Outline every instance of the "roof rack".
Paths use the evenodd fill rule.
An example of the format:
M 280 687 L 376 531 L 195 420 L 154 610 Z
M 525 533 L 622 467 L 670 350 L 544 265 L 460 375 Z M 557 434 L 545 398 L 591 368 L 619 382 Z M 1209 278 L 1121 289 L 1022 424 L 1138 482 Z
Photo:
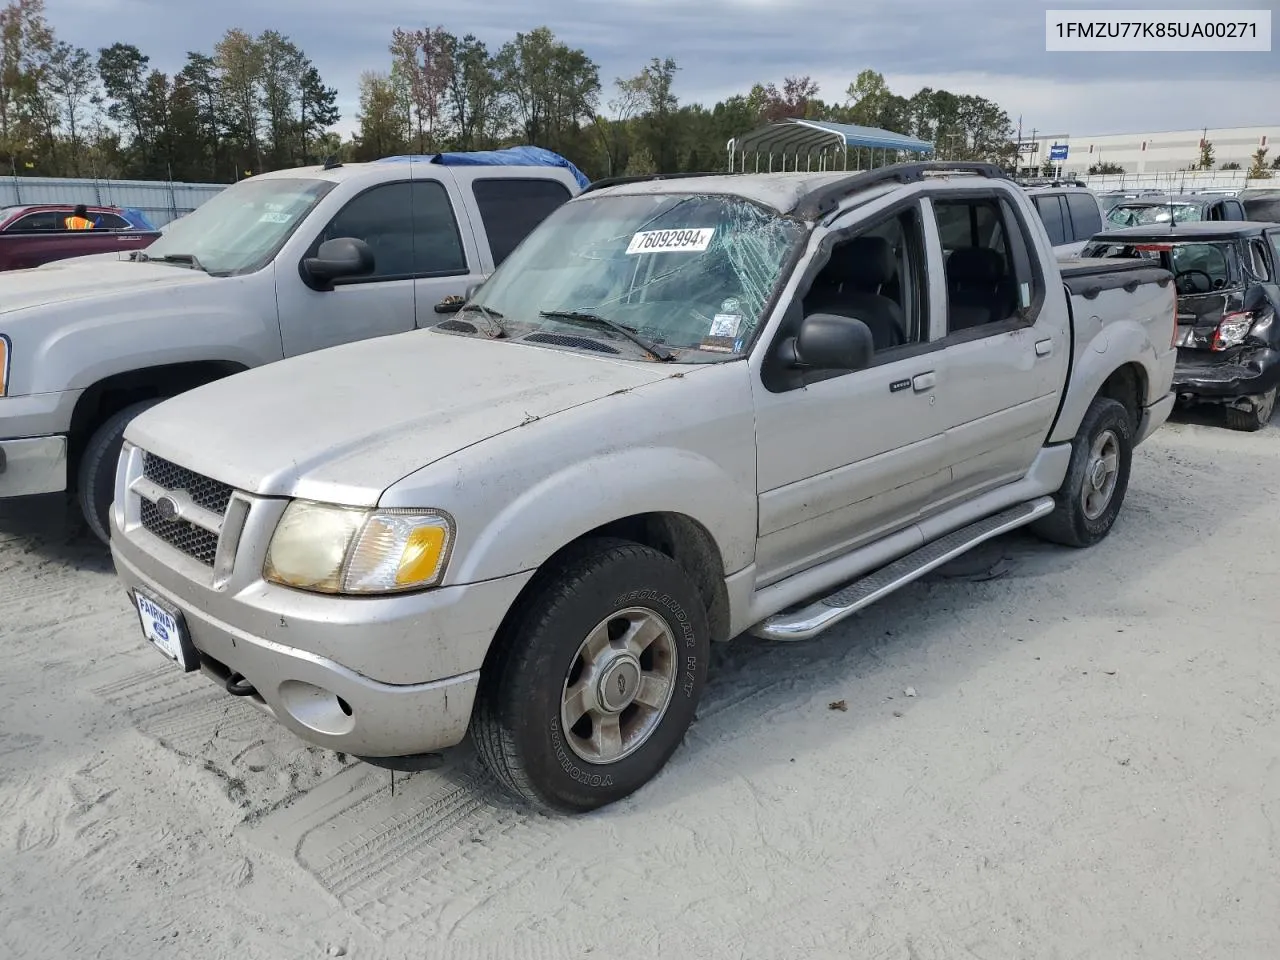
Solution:
M 653 181 L 718 176 L 724 176 L 729 174 L 714 172 L 695 172 L 693 173 L 672 173 L 668 174 L 660 173 L 627 176 L 607 177 L 592 182 L 580 192 L 584 193 L 620 185 Z
M 840 201 L 851 194 L 881 183 L 894 181 L 905 184 L 922 181 L 928 174 L 964 173 L 991 179 L 1010 180 L 1009 174 L 997 164 L 981 162 L 941 161 L 915 161 L 895 164 L 856 173 L 818 188 L 800 199 L 791 212 L 806 219 L 821 217 L 837 207 Z

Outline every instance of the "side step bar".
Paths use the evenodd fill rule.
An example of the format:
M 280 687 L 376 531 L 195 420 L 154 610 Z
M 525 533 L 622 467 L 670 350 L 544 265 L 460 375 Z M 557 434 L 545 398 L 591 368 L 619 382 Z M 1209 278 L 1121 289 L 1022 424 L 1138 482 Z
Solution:
M 1053 498 L 1046 496 L 1019 505 L 966 526 L 929 543 L 820 600 L 768 618 L 748 631 L 757 637 L 779 641 L 797 641 L 809 639 L 860 610 L 986 541 L 1028 524 L 1052 512 L 1055 504 Z

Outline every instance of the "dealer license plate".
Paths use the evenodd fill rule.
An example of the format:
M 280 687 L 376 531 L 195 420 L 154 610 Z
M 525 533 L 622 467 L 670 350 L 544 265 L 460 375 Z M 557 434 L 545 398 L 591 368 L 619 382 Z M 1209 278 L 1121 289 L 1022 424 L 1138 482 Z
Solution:
M 198 668 L 198 657 L 186 633 L 180 614 L 139 590 L 134 590 L 134 599 L 144 637 L 167 657 L 175 662 L 185 671 L 192 671 Z

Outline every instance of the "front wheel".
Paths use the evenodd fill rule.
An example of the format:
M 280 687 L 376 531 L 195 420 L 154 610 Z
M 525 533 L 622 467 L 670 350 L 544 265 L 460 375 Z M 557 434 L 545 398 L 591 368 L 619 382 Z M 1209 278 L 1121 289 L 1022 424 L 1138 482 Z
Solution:
M 107 544 L 110 538 L 110 509 L 113 501 L 116 470 L 126 428 L 133 419 L 145 410 L 159 403 L 163 398 L 155 398 L 135 403 L 117 412 L 101 424 L 91 436 L 80 459 L 77 484 L 77 497 L 81 512 L 89 528 L 102 543 Z
M 1055 498 L 1055 510 L 1032 526 L 1032 530 L 1044 539 L 1072 547 L 1088 547 L 1107 537 L 1122 505 L 1130 474 L 1133 446 L 1133 418 L 1125 407 L 1116 400 L 1099 397 L 1089 406 L 1074 442 L 1066 476 Z
M 706 676 L 710 650 L 709 628 L 702 599 L 686 572 L 673 559 L 646 546 L 621 540 L 590 540 L 541 575 L 500 636 L 484 670 L 472 725 L 472 737 L 486 766 L 511 792 L 537 806 L 565 812 L 581 812 L 607 805 L 634 792 L 661 771 L 691 724 Z

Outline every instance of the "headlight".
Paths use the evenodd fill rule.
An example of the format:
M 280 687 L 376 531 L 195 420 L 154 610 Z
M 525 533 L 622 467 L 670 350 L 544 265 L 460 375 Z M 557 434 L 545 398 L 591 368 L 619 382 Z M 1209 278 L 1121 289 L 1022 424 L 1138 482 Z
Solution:
M 437 585 L 442 580 L 452 545 L 454 526 L 452 518 L 441 511 L 403 509 L 373 510 L 294 500 L 287 507 L 272 536 L 263 573 L 267 581 L 315 592 L 334 594 L 381 594 L 417 590 Z

